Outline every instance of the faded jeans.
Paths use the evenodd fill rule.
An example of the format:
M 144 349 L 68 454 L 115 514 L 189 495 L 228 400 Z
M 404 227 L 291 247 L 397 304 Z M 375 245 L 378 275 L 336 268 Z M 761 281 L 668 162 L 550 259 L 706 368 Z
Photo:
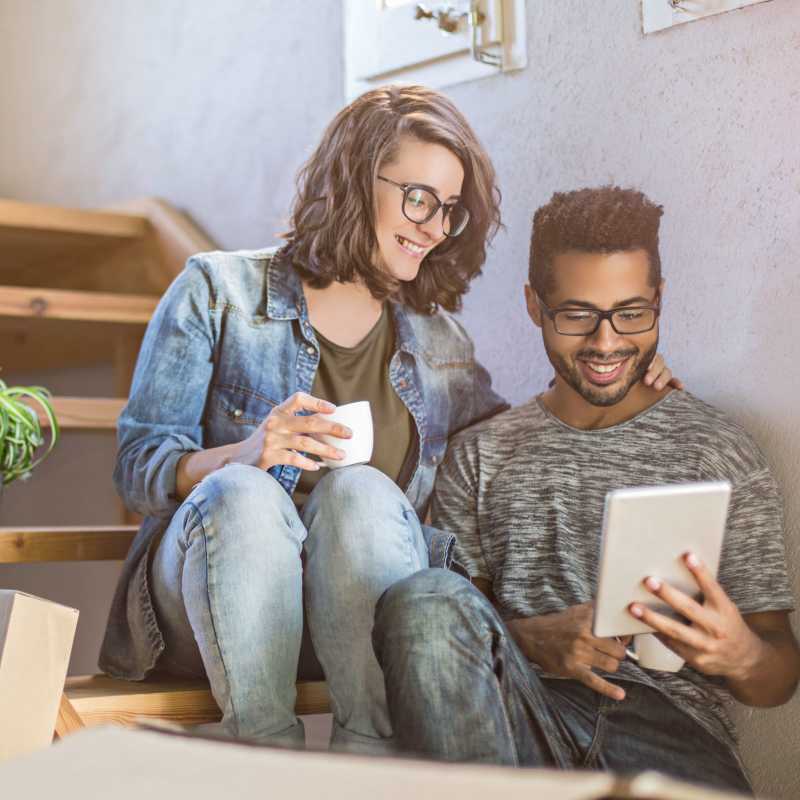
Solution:
M 151 567 L 151 592 L 166 646 L 158 667 L 177 676 L 207 676 L 215 699 L 222 711 L 222 734 L 302 747 L 305 729 L 293 710 L 305 611 L 312 642 L 329 685 L 334 719 L 331 747 L 357 752 L 390 752 L 392 731 L 387 713 L 383 677 L 372 650 L 371 637 L 376 600 L 394 582 L 428 566 L 428 554 L 417 515 L 400 489 L 386 476 L 369 466 L 353 466 L 330 471 L 317 485 L 299 513 L 288 494 L 269 473 L 247 465 L 228 465 L 201 480 L 174 515 L 155 553 Z
M 626 700 L 613 701 L 574 680 L 540 678 L 531 667 L 490 602 L 466 580 L 446 570 L 427 569 L 392 586 L 378 602 L 373 636 L 375 651 L 385 675 L 388 703 L 398 751 L 443 760 L 526 766 L 601 769 L 622 774 L 654 769 L 684 780 L 751 794 L 751 789 L 736 754 L 652 687 L 626 681 Z

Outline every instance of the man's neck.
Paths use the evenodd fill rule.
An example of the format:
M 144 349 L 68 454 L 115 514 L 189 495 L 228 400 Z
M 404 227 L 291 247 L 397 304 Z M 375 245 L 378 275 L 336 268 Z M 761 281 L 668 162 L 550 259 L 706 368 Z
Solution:
M 542 400 L 549 411 L 564 423 L 578 429 L 587 430 L 603 429 L 626 422 L 649 408 L 672 391 L 669 387 L 659 391 L 647 386 L 640 382 L 635 384 L 621 401 L 611 406 L 599 406 L 591 404 L 586 400 L 557 374 L 554 386 L 542 394 Z

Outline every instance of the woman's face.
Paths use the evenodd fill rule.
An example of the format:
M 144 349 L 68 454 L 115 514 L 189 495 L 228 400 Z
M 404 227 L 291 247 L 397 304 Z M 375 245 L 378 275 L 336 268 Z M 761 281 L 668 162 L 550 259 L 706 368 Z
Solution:
M 442 227 L 442 208 L 426 223 L 415 223 L 405 217 L 402 210 L 404 194 L 400 188 L 383 180 L 375 180 L 374 191 L 376 206 L 376 224 L 375 229 L 381 267 L 396 279 L 403 281 L 414 280 L 426 255 L 445 239 Z M 465 172 L 458 157 L 444 146 L 404 137 L 394 159 L 380 168 L 377 174 L 398 184 L 415 183 L 431 187 L 441 202 L 459 199 Z

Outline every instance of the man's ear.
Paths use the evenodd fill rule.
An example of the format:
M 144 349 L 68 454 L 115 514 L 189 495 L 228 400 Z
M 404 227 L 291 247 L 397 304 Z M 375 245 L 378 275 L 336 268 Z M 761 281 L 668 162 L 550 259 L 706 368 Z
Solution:
M 540 328 L 542 327 L 542 311 L 539 303 L 537 294 L 529 284 L 525 284 L 525 296 L 528 314 L 535 325 Z

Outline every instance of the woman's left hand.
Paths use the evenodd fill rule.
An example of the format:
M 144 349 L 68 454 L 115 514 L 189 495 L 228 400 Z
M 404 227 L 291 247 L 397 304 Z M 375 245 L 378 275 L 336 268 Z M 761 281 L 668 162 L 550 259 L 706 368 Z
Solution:
M 667 386 L 680 390 L 684 389 L 684 383 L 679 379 L 673 376 L 671 371 L 667 366 L 661 354 L 657 353 L 650 364 L 646 373 L 643 379 L 644 384 L 660 391 Z

